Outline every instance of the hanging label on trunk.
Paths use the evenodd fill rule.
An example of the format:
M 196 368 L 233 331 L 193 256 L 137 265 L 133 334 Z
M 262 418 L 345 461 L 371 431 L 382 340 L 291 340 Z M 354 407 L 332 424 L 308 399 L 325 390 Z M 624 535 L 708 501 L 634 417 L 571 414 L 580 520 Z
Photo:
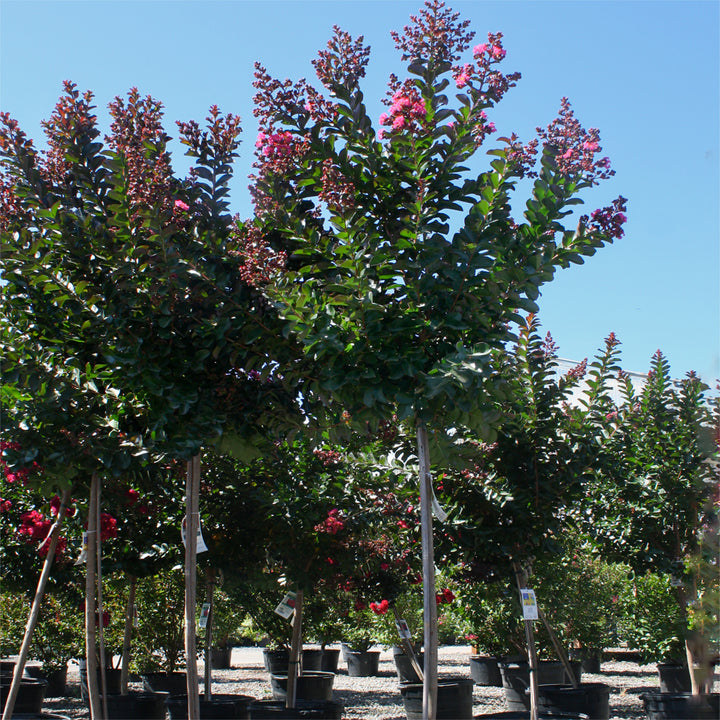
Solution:
M 399 635 L 401 639 L 411 640 L 411 633 L 408 625 L 405 619 L 399 618 L 396 621 L 396 627 Z
M 521 601 L 524 620 L 538 620 L 538 609 L 534 590 L 530 589 L 520 589 Z
M 290 618 L 294 614 L 296 594 L 295 592 L 289 591 L 285 596 L 279 605 L 275 608 L 275 612 L 286 619 Z
M 198 623 L 200 628 L 206 628 L 211 607 L 211 603 L 204 603 L 202 607 L 201 612 Z
M 199 554 L 208 550 L 203 538 L 200 520 L 198 516 L 197 538 L 196 545 L 196 553 Z M 182 542 L 185 547 L 186 543 L 186 518 L 183 518 L 181 528 L 181 534 Z
M 86 563 L 87 559 L 87 552 L 88 546 L 87 531 L 84 531 L 82 535 L 82 547 L 81 552 L 78 558 L 73 565 L 77 566 Z

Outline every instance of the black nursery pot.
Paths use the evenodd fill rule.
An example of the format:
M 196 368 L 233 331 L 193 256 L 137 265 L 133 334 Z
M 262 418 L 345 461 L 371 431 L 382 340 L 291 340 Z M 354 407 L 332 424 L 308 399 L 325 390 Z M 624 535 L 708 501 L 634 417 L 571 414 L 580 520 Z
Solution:
M 144 689 L 149 692 L 168 692 L 171 696 L 185 694 L 187 693 L 187 676 L 186 672 L 179 671 L 170 673 L 159 672 L 155 673 L 146 673 L 141 675 L 143 682 Z
M 540 685 L 538 689 L 538 698 L 539 710 L 552 713 L 558 712 L 579 713 L 587 715 L 590 720 L 609 720 L 609 701 L 610 689 L 608 685 L 603 683 L 584 683 L 576 687 L 560 684 L 554 684 Z
M 438 680 L 437 711 L 436 720 L 473 720 L 473 679 L 464 677 L 443 677 Z M 423 720 L 423 685 L 419 683 L 402 683 L 401 688 L 402 698 L 408 720 Z
M 507 711 L 495 713 L 479 715 L 475 716 L 475 720 L 530 720 L 530 711 Z M 581 713 L 548 713 L 539 710 L 538 715 L 538 720 L 588 720 L 588 716 Z
M 254 698 L 250 696 L 230 694 L 213 694 L 211 700 L 205 700 L 204 694 L 200 694 L 200 720 L 245 720 L 249 717 L 248 708 Z M 188 699 L 187 694 L 170 696 L 166 702 L 168 714 L 171 720 L 188 720 Z
M 23 677 L 20 682 L 17 696 L 14 704 L 13 715 L 32 715 L 41 713 L 47 685 L 47 681 L 28 678 Z M 4 710 L 6 702 L 10 689 L 12 681 L 12 677 L 9 678 L 3 677 L 0 687 L 0 710 Z
M 303 700 L 315 700 L 328 701 L 332 699 L 333 686 L 335 675 L 331 673 L 316 671 L 309 671 L 297 676 L 296 693 L 296 698 Z M 288 674 L 272 674 L 271 679 L 271 684 L 274 699 L 285 701 L 287 694 Z
M 640 696 L 643 702 L 648 720 L 716 720 L 720 715 L 720 694 L 712 693 L 705 695 L 693 695 L 689 693 L 645 693 Z
M 296 702 L 296 707 L 291 709 L 285 708 L 285 702 L 281 700 L 258 700 L 250 703 L 248 710 L 250 720 L 296 720 L 300 718 L 316 720 L 341 720 L 344 708 L 342 703 L 334 701 L 314 701 L 300 700 Z
M 380 651 L 348 651 L 346 657 L 348 675 L 352 677 L 368 677 L 377 676 L 379 667 Z
M 410 658 L 401 646 L 393 646 L 393 658 L 396 668 L 397 675 L 400 682 L 418 683 L 422 682 L 412 663 Z M 416 659 L 421 669 L 424 669 L 424 655 L 422 651 L 415 652 Z
M 41 665 L 26 665 L 25 674 L 33 678 L 46 680 L 48 684 L 45 693 L 45 697 L 60 697 L 66 695 L 67 685 L 67 663 L 65 666 L 49 673 L 43 673 Z
M 469 660 L 470 668 L 470 674 L 476 685 L 488 687 L 502 687 L 502 678 L 500 673 L 498 657 L 493 656 L 475 655 L 471 655 Z
M 659 679 L 661 693 L 689 693 L 692 689 L 691 680 L 688 666 L 676 663 L 658 663 L 657 668 Z
M 166 702 L 169 696 L 167 692 L 130 692 L 126 695 L 107 695 L 106 700 L 109 720 L 165 720 L 166 714 Z

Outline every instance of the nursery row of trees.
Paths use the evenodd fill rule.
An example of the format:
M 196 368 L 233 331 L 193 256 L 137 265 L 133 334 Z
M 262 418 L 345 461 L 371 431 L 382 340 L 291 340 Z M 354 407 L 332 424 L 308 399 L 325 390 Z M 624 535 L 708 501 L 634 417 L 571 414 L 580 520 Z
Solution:
M 255 217 L 244 221 L 230 214 L 228 185 L 239 146 L 240 118 L 211 107 L 205 125 L 180 121 L 177 132 L 194 164 L 186 178 L 174 174 L 160 103 L 133 90 L 110 103 L 111 129 L 102 142 L 90 94 L 69 83 L 45 126 L 48 150 L 41 153 L 7 112 L 0 114 L 2 273 L 3 459 L 6 475 L 40 494 L 31 503 L 56 501 L 58 520 L 69 512 L 88 528 L 85 603 L 88 672 L 93 718 L 102 715 L 94 682 L 95 608 L 103 596 L 94 572 L 112 560 L 136 577 L 177 543 L 164 537 L 186 520 L 186 659 L 190 676 L 195 656 L 195 547 L 199 517 L 209 547 L 226 544 L 224 575 L 248 579 L 248 593 L 276 587 L 279 574 L 302 595 L 310 576 L 324 577 L 328 593 L 340 576 L 353 588 L 392 568 L 424 583 L 425 716 L 435 716 L 437 645 L 435 564 L 508 569 L 521 577 L 568 524 L 592 528 L 604 545 L 636 563 L 697 558 L 711 517 L 709 447 L 702 444 L 712 422 L 703 384 L 691 375 L 674 388 L 662 355 L 655 358 L 647 387 L 640 395 L 620 373 L 613 337 L 588 371 L 588 393 L 579 406 L 569 402 L 583 368 L 558 379 L 554 374 L 554 349 L 537 334 L 539 288 L 560 268 L 576 263 L 623 234 L 625 198 L 564 224 L 582 194 L 613 174 L 595 129 L 585 130 L 564 98 L 557 118 L 525 144 L 512 133 L 489 150 L 490 166 L 476 175 L 467 168 L 496 129 L 486 115 L 520 77 L 500 69 L 506 53 L 499 33 L 472 47 L 474 32 L 439 0 L 430 0 L 394 40 L 407 66 L 406 78 L 390 77 L 386 111 L 374 123 L 360 88 L 370 49 L 338 28 L 313 63 L 324 92 L 305 82 L 278 81 L 257 65 L 255 111 L 260 125 L 253 182 Z M 49 513 L 38 505 L 20 531 L 36 539 L 50 530 Z M 391 536 L 398 566 L 382 560 L 379 530 L 402 511 Z M 520 219 L 514 190 L 523 177 L 533 186 Z M 607 389 L 614 374 L 624 386 L 624 402 L 616 408 Z M 47 556 L 68 551 L 57 522 Z M 445 508 L 440 532 L 433 532 L 434 493 Z M 175 504 L 185 462 L 185 509 Z M 116 532 L 115 549 L 102 550 L 101 538 Z M 196 698 L 189 683 L 189 716 L 197 717 Z

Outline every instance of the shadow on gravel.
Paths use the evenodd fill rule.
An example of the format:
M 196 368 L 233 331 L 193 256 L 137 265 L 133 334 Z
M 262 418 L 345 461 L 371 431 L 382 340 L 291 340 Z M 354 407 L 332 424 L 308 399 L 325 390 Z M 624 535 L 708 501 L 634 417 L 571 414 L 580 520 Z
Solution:
M 383 691 L 370 691 L 366 690 L 359 692 L 348 690 L 337 691 L 336 689 L 333 694 L 335 700 L 342 702 L 346 710 L 352 710 L 352 717 L 363 717 L 360 713 L 364 708 L 368 708 L 368 713 L 374 713 L 378 706 L 383 706 L 388 707 L 399 703 L 402 704 L 400 693 L 390 693 Z M 404 713 L 396 715 L 388 716 L 383 716 L 385 720 L 406 720 L 406 715 Z

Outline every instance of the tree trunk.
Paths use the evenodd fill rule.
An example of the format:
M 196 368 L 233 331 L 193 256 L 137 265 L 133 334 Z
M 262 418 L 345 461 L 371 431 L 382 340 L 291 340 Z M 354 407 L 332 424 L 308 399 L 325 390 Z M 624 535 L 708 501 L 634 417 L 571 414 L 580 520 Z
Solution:
M 88 512 L 87 533 L 86 571 L 85 604 L 86 662 L 88 701 L 91 720 L 99 720 L 103 717 L 97 680 L 96 629 L 95 625 L 96 613 L 95 593 L 96 589 L 96 567 L 97 549 L 96 536 L 98 531 L 97 522 L 97 510 L 99 502 L 99 488 L 100 482 L 98 472 L 92 474 Z
M 101 516 L 101 487 L 98 483 L 96 506 L 96 562 L 97 568 L 96 573 L 98 632 L 98 640 L 100 664 L 100 687 L 103 718 L 108 718 L 107 703 L 107 678 L 106 673 L 107 661 L 104 637 L 104 608 L 102 586 L 102 539 Z
M 128 695 L 128 684 L 129 668 L 132 632 L 134 617 L 135 595 L 137 579 L 134 575 L 128 575 L 129 588 L 126 609 L 123 642 L 121 669 L 121 694 Z
M 534 633 L 533 620 L 524 619 L 524 623 L 527 646 L 530 684 L 530 720 L 538 720 L 538 701 L 539 695 L 538 691 L 539 687 L 538 680 L 538 662 L 535 643 Z M 518 591 L 522 588 L 527 588 L 527 577 L 525 572 L 520 567 L 518 563 L 513 563 Z
M 188 720 L 199 720 L 199 701 L 198 678 L 196 646 L 196 623 L 195 619 L 197 587 L 196 578 L 196 568 L 197 532 L 199 525 L 199 500 L 200 456 L 195 456 L 187 465 L 186 500 L 185 574 L 185 642 L 186 664 L 188 707 Z
M 212 680 L 212 636 L 213 626 L 214 604 L 215 568 L 208 568 L 207 572 L 206 595 L 205 601 L 210 607 L 207 619 L 205 630 L 204 657 L 205 656 L 204 684 L 205 700 L 212 700 L 212 692 L 211 688 Z
M 45 559 L 28 619 L 23 640 L 15 667 L 13 679 L 6 699 L 2 720 L 7 720 L 11 718 L 25 665 L 29 652 L 33 633 L 36 626 L 49 575 L 52 565 L 66 508 L 70 498 L 70 489 L 66 489 L 63 493 L 56 521 L 53 525 L 45 542 L 49 542 L 48 552 Z
M 424 649 L 423 704 L 423 720 L 435 720 L 437 713 L 438 646 L 437 627 L 437 611 L 435 579 L 432 513 L 432 491 L 427 430 L 421 422 L 417 424 L 417 433 L 421 511 L 422 553 L 424 604 Z
M 288 667 L 287 689 L 286 702 L 286 708 L 293 709 L 296 705 L 297 679 L 302 649 L 302 626 L 303 604 L 304 597 L 303 590 L 298 589 L 296 593 L 295 607 L 293 617 L 293 629 Z

